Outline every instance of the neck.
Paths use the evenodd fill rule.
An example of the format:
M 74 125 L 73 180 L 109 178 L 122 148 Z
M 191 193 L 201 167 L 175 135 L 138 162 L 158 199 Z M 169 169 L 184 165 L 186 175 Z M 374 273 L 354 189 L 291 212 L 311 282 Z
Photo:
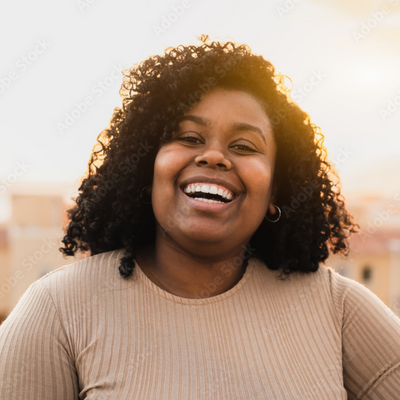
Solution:
M 214 254 L 206 256 L 193 253 L 184 249 L 171 240 L 157 239 L 155 244 L 137 251 L 137 260 L 141 268 L 148 278 L 161 288 L 177 296 L 188 298 L 203 298 L 216 296 L 229 290 L 239 282 L 246 269 L 246 242 L 221 254 Z M 207 254 L 207 249 L 203 248 L 201 254 Z

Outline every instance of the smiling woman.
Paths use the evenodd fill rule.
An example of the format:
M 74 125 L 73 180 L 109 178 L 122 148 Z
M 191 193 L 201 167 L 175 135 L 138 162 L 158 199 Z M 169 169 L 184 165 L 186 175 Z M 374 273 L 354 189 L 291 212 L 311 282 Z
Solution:
M 152 207 L 157 223 L 158 229 L 171 227 L 166 235 L 161 235 L 160 240 L 176 244 L 190 254 L 203 258 L 206 254 L 214 263 L 218 260 L 225 261 L 236 254 L 237 250 L 246 246 L 264 218 L 271 197 L 276 148 L 275 142 L 269 120 L 259 101 L 253 96 L 242 91 L 214 88 L 181 119 L 178 127 L 173 134 L 170 142 L 161 147 L 155 159 L 152 187 Z M 176 283 L 175 292 L 182 286 L 187 297 L 192 297 L 190 291 L 193 286 L 194 295 L 199 292 L 204 282 L 194 276 L 183 285 L 179 285 L 175 277 L 171 277 L 170 285 Z M 233 276 L 213 294 L 223 292 L 237 280 L 238 276 Z M 192 270 L 197 274 L 201 266 Z M 174 261 L 175 269 L 181 263 Z M 158 264 L 154 260 L 148 264 Z M 150 254 L 157 254 L 152 250 Z M 182 265 L 181 269 L 188 269 Z
M 164 55 L 152 57 L 126 72 L 122 88 L 123 106 L 115 110 L 110 127 L 100 134 L 74 207 L 69 212 L 70 219 L 62 250 L 65 255 L 74 255 L 78 250 L 90 251 L 91 257 L 54 271 L 33 284 L 0 329 L 0 363 L 0 394 L 2 398 L 81 399 L 121 398 L 154 400 L 171 399 L 397 399 L 400 392 L 400 322 L 369 290 L 322 265 L 330 253 L 347 252 L 347 237 L 358 229 L 345 207 L 335 172 L 328 162 L 318 129 L 291 99 L 282 78 L 265 58 L 252 54 L 248 47 L 227 43 L 208 43 L 206 37 L 201 45 L 168 49 Z

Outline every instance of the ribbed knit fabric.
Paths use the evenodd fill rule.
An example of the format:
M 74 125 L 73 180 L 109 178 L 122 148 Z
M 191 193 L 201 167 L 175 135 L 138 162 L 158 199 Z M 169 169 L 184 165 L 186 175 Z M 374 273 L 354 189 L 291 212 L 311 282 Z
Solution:
M 172 295 L 158 287 L 136 266 L 133 279 L 124 280 L 119 276 L 118 267 L 123 249 L 94 256 L 53 271 L 32 285 L 0 328 L 0 399 L 73 400 L 79 399 L 186 400 L 215 399 L 221 400 L 270 399 L 400 399 L 400 320 L 374 295 L 360 284 L 345 278 L 322 265 L 317 273 L 295 275 L 283 282 L 259 260 L 251 259 L 244 275 L 237 285 L 223 294 L 203 299 L 188 299 Z

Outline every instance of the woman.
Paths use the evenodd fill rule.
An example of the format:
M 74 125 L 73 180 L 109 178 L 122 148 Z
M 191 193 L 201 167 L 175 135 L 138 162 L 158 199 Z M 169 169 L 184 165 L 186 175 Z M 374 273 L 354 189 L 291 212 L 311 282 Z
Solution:
M 282 79 L 268 61 L 251 53 L 247 47 L 203 41 L 203 45 L 170 49 L 162 56 L 152 57 L 127 72 L 122 86 L 123 106 L 115 111 L 109 128 L 100 135 L 74 208 L 69 211 L 70 219 L 62 250 L 66 255 L 88 250 L 92 256 L 55 271 L 33 284 L 0 329 L 0 392 L 2 398 L 87 399 L 397 399 L 400 395 L 400 321 L 369 290 L 321 265 L 330 253 L 347 253 L 347 236 L 357 229 L 346 209 L 316 126 L 311 123 L 309 116 L 291 101 Z

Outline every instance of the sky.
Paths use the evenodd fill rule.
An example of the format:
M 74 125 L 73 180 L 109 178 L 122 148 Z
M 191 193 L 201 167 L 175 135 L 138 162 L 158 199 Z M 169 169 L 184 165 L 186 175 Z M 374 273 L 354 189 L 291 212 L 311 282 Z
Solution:
M 0 28 L 0 202 L 0 220 L 6 219 L 9 194 L 24 187 L 49 184 L 75 191 L 86 168 L 96 137 L 108 124 L 114 108 L 121 105 L 119 90 L 122 78 L 121 71 L 171 46 L 199 43 L 196 38 L 206 33 L 213 39 L 244 43 L 273 63 L 278 71 L 286 76 L 292 97 L 311 117 L 312 121 L 321 128 L 330 159 L 337 167 L 342 184 L 342 193 L 378 193 L 390 196 L 400 191 L 400 0 L 324 0 L 220 1 L 200 0 L 131 2 L 116 0 L 41 0 L 33 1 L 23 0 L 18 2 L 3 2 L 0 9 L 3 19 Z

